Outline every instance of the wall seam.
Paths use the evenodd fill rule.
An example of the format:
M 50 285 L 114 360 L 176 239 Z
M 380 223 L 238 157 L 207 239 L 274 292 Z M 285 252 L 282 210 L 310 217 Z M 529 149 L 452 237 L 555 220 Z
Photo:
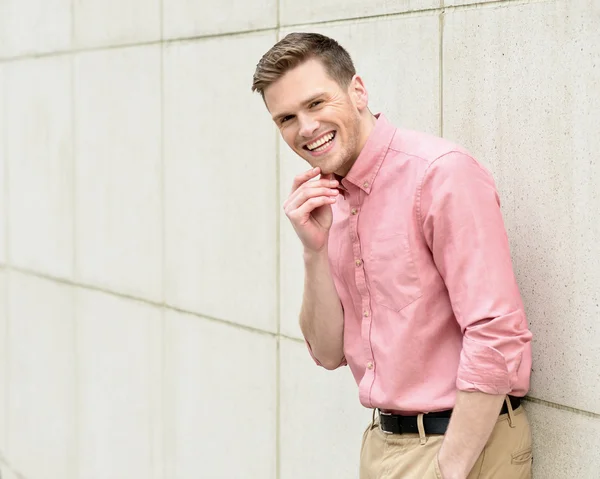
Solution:
M 4 350 L 5 357 L 4 372 L 4 387 L 2 393 L 4 396 L 4 413 L 5 429 L 2 433 L 4 438 L 3 451 L 2 450 L 4 463 L 8 463 L 8 459 L 4 455 L 9 456 L 9 451 L 10 423 L 9 419 L 10 405 L 10 342 L 9 338 L 10 330 L 10 261 L 10 217 L 9 168 L 8 125 L 8 75 L 6 75 L 7 69 L 4 67 L 3 77 L 0 94 L 2 97 L 2 121 L 1 123 L 3 131 L 3 142 L 2 147 L 3 151 L 4 197 L 4 252 L 6 265 L 4 289 L 5 299 Z
M 78 276 L 78 250 L 77 191 L 77 159 L 76 150 L 77 140 L 76 101 L 76 76 L 75 72 L 76 62 L 76 56 L 74 47 L 76 40 L 76 23 L 75 0 L 71 0 L 70 4 L 71 14 L 71 50 L 69 54 L 69 61 L 71 88 L 70 102 L 71 116 L 71 189 L 72 239 L 72 272 L 73 284 Z M 74 433 L 73 478 L 79 477 L 80 463 L 80 414 L 81 410 L 80 399 L 80 367 L 78 341 L 79 330 L 78 313 L 78 290 L 72 286 L 70 286 L 72 310 L 71 314 L 73 329 L 72 344 L 75 361 L 72 372 L 74 376 L 74 397 L 73 401 L 74 413 Z
M 442 138 L 444 135 L 444 33 L 445 15 L 445 11 L 443 8 L 439 16 L 439 31 L 440 35 L 439 38 L 439 110 L 440 118 L 439 133 Z
M 160 103 L 159 107 L 160 115 L 160 172 L 161 236 L 161 287 L 162 303 L 160 311 L 159 346 L 160 361 L 159 366 L 160 387 L 157 399 L 160 403 L 157 409 L 159 416 L 157 423 L 152 425 L 159 428 L 159 438 L 158 446 L 160 450 L 154 452 L 160 456 L 160 471 L 154 471 L 155 477 L 167 478 L 167 465 L 168 465 L 166 416 L 167 412 L 166 393 L 166 323 L 167 319 L 166 308 L 166 193 L 166 182 L 165 173 L 166 169 L 165 152 L 165 98 L 164 65 L 164 0 L 160 0 L 159 13 L 160 30 L 159 35 L 160 40 L 159 47 L 159 73 Z M 155 456 L 154 463 L 155 468 L 157 460 Z M 156 445 L 156 438 L 152 444 Z
M 281 479 L 281 375 L 281 224 L 281 215 L 279 205 L 281 190 L 281 181 L 280 174 L 281 170 L 280 161 L 280 138 L 279 134 L 275 133 L 275 196 L 275 207 L 276 211 L 275 216 L 276 225 L 275 229 L 276 233 L 276 280 L 275 284 L 276 290 L 276 316 L 277 320 L 276 331 L 277 335 L 276 338 L 276 450 L 275 473 L 276 479 Z M 276 1 L 277 6 L 276 41 L 279 41 L 281 32 L 281 0 Z
M 526 396 L 524 400 L 531 403 L 545 406 L 553 409 L 560 410 L 572 413 L 577 415 L 594 418 L 596 419 L 600 419 L 600 414 L 593 412 L 576 408 L 545 400 L 530 396 Z

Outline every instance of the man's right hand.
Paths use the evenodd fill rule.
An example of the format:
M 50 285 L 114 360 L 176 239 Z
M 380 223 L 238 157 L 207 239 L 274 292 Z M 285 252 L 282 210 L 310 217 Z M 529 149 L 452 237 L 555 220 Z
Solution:
M 294 180 L 291 192 L 284 204 L 284 211 L 291 222 L 305 249 L 311 252 L 318 252 L 327 246 L 328 237 L 333 218 L 331 206 L 335 201 L 339 192 L 336 188 L 339 183 L 333 179 L 333 175 L 322 175 L 319 180 L 310 181 L 320 173 L 320 169 L 317 167 L 297 176 Z

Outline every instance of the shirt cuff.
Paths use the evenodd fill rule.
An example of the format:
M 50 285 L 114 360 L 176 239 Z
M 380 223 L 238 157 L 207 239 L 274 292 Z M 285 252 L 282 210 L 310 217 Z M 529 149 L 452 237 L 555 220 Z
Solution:
M 465 337 L 463 343 L 456 384 L 457 388 L 462 391 L 471 392 L 481 392 L 489 394 L 500 395 L 510 394 L 512 387 L 505 357 L 497 349 L 477 342 Z

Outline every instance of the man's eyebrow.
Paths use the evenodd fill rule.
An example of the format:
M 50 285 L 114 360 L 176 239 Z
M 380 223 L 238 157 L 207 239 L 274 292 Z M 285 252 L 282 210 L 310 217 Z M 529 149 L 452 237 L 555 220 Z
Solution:
M 311 97 L 306 100 L 302 102 L 301 101 L 301 105 L 306 105 L 311 103 L 320 97 L 324 95 L 324 94 L 325 93 L 321 92 L 311 96 Z M 291 116 L 293 114 L 289 113 L 284 113 L 286 112 L 279 114 L 272 119 L 276 122 L 287 116 Z

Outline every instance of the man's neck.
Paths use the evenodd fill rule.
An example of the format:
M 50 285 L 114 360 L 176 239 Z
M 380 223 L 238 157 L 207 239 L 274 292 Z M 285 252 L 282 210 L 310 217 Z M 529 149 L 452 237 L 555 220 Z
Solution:
M 356 157 L 355 157 L 347 164 L 345 166 L 348 170 L 341 172 L 336 172 L 335 176 L 341 183 L 341 179 L 346 176 L 360 155 L 368 140 L 368 139 L 376 125 L 377 119 L 369 110 L 366 110 L 363 117 L 361 117 L 360 128 L 360 137 L 357 149 Z

